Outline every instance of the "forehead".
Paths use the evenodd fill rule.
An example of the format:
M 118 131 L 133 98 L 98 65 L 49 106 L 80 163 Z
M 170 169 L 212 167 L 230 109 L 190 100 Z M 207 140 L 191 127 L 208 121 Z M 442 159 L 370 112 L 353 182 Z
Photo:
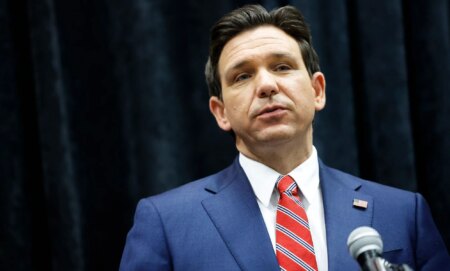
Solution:
M 268 26 L 261 26 L 242 32 L 228 41 L 225 45 L 219 59 L 219 71 L 224 71 L 235 63 L 254 58 L 260 59 L 265 56 L 279 54 L 289 54 L 301 58 L 300 50 L 297 41 L 282 30 L 274 26 L 266 25 Z

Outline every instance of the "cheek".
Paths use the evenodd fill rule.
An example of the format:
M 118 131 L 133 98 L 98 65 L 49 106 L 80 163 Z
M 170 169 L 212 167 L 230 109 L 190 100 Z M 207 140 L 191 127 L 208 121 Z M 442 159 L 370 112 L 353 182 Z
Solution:
M 248 107 L 244 104 L 241 102 L 239 103 L 235 103 L 229 107 L 227 109 L 227 114 L 229 119 L 234 123 L 238 122 L 240 123 L 245 122 L 245 121 L 247 118 Z
M 314 106 L 315 91 L 314 90 L 312 86 L 308 80 L 302 80 L 298 79 L 298 80 L 288 82 L 286 85 L 288 90 L 286 94 L 289 98 L 297 104 L 299 103 L 303 106 L 310 106 L 308 105 Z
M 224 96 L 224 100 L 225 106 L 228 111 L 229 114 L 237 115 L 239 114 L 240 115 L 247 112 L 252 102 L 251 96 L 250 98 L 249 95 L 245 95 L 245 93 L 241 92 L 242 93 L 237 93 L 233 95 L 230 95 Z
M 298 87 L 293 89 L 288 93 L 286 93 L 286 95 L 300 116 L 305 116 L 310 114 L 315 111 L 315 102 L 313 92 L 303 88 L 303 89 Z

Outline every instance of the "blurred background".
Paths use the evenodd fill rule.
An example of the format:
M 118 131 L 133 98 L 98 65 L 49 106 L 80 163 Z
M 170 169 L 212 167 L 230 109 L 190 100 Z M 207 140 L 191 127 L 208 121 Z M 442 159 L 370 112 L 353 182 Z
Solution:
M 117 270 L 128 230 L 131 226 L 137 201 L 141 198 L 161 192 L 215 172 L 231 163 L 236 154 L 232 138 L 217 127 L 208 109 L 208 95 L 203 73 L 207 55 L 210 26 L 223 14 L 247 3 L 260 3 L 269 9 L 288 4 L 299 7 L 312 27 L 314 45 L 321 59 L 321 67 L 327 78 L 327 107 L 316 116 L 314 142 L 322 160 L 329 165 L 362 177 L 424 194 L 448 247 L 450 243 L 450 195 L 450 85 L 448 81 L 450 74 L 450 0 L 419 1 L 383 0 L 375 1 L 341 0 L 288 1 L 132 0 L 61 1 L 0 0 L 0 270 Z

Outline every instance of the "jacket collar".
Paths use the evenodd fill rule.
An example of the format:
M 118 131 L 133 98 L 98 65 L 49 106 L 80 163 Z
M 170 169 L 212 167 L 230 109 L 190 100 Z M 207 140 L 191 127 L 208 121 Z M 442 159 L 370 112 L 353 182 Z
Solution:
M 218 181 L 205 189 L 215 195 L 202 201 L 202 204 L 221 236 L 226 245 L 242 270 L 279 270 L 278 263 L 266 228 L 254 194 L 248 180 L 237 159 L 236 159 L 231 167 L 221 172 L 217 177 Z

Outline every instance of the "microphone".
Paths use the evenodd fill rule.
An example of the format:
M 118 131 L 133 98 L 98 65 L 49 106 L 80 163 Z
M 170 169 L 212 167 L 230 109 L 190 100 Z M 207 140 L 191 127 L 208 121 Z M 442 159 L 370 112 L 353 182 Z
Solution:
M 383 250 L 383 243 L 379 234 L 376 230 L 370 227 L 365 226 L 354 229 L 350 234 L 347 241 L 347 245 L 351 254 L 353 258 L 357 260 L 361 267 L 363 271 L 386 271 L 379 259 L 381 259 L 381 254 Z
M 413 271 L 406 264 L 400 265 L 395 265 L 390 263 L 381 257 L 383 249 L 383 243 L 379 233 L 375 229 L 365 226 L 357 228 L 350 233 L 347 242 L 348 249 L 353 258 L 356 259 L 363 271 Z

